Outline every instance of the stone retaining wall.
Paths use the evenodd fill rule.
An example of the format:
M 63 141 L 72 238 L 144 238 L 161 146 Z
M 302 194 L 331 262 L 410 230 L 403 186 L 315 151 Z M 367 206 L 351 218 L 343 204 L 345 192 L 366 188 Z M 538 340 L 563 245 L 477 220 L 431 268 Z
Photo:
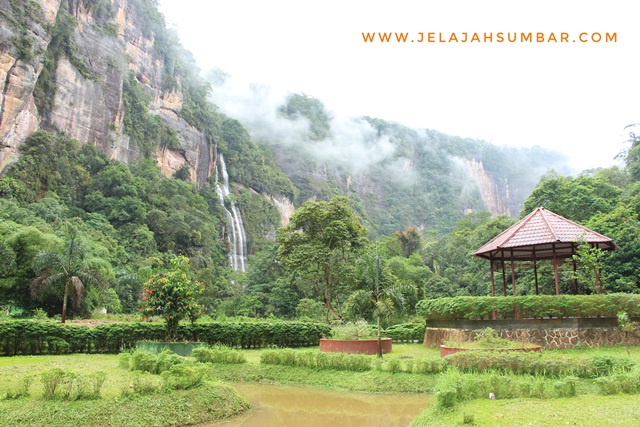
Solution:
M 591 319 L 588 326 L 576 324 L 572 327 L 557 327 L 566 325 L 554 324 L 555 322 L 550 322 L 545 326 L 545 320 L 532 322 L 527 320 L 512 320 L 480 321 L 476 324 L 472 321 L 464 321 L 466 328 L 445 327 L 445 321 L 438 321 L 438 327 L 431 326 L 428 321 L 425 333 L 424 344 L 431 347 L 437 347 L 449 341 L 467 342 L 474 341 L 479 332 L 486 327 L 492 327 L 498 337 L 519 341 L 526 341 L 540 346 L 545 349 L 562 349 L 583 345 L 591 347 L 617 345 L 624 344 L 624 334 L 616 327 L 612 327 L 612 319 Z M 640 345 L 640 331 L 636 330 L 635 333 L 630 333 L 628 339 L 632 345 Z M 596 326 L 599 320 L 603 326 Z M 456 321 L 449 322 L 455 324 Z

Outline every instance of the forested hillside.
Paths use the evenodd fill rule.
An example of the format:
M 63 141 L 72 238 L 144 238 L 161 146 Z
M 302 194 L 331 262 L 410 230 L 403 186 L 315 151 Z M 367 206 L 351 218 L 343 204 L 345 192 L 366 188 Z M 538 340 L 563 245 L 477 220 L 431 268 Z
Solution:
M 210 316 L 349 318 L 371 317 L 377 299 L 371 297 L 372 274 L 381 276 L 386 291 L 375 296 L 388 304 L 389 322 L 411 316 L 419 299 L 448 295 L 486 295 L 487 267 L 467 254 L 511 224 L 517 214 L 539 204 L 611 236 L 621 246 L 603 271 L 609 289 L 636 291 L 637 281 L 633 262 L 637 221 L 636 148 L 630 150 L 628 170 L 609 169 L 571 178 L 544 172 L 550 169 L 566 174 L 565 158 L 542 148 L 497 147 L 487 142 L 460 138 L 370 117 L 336 119 L 317 98 L 295 93 L 272 111 L 272 122 L 229 117 L 219 111 L 211 84 L 202 78 L 193 58 L 166 25 L 153 0 L 0 0 L 0 220 L 0 304 L 6 311 L 44 308 L 51 316 L 60 312 L 60 289 L 39 295 L 32 286 L 55 268 L 43 263 L 49 253 L 64 258 L 81 272 L 97 274 L 104 279 L 87 290 L 69 310 L 70 315 L 88 315 L 104 306 L 110 312 L 136 312 L 143 283 L 155 272 L 164 270 L 175 255 L 187 255 L 196 277 L 207 286 L 200 301 Z

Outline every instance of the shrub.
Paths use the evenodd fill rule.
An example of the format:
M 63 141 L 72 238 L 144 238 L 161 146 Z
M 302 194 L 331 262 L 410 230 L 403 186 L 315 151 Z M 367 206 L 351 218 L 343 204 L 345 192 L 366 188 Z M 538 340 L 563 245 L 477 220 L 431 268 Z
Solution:
M 581 378 L 594 378 L 610 374 L 614 372 L 621 372 L 630 371 L 637 363 L 627 358 L 619 358 L 611 356 L 576 357 L 562 356 L 546 356 L 541 353 L 500 351 L 466 351 L 447 356 L 444 360 L 447 365 L 454 367 L 463 372 L 493 372 L 536 375 L 558 378 L 568 376 L 575 376 Z
M 268 364 L 291 366 L 299 366 L 317 369 L 329 369 L 353 371 L 361 372 L 370 370 L 372 366 L 371 357 L 364 355 L 357 354 L 310 352 L 297 352 L 287 349 L 283 350 L 273 350 L 261 352 L 261 363 Z
M 331 330 L 331 338 L 338 340 L 349 340 L 368 339 L 372 339 L 376 337 L 376 333 L 366 321 L 362 320 L 359 320 L 355 322 L 348 322 L 334 326 Z
M 15 399 L 29 396 L 30 394 L 29 390 L 33 379 L 31 376 L 26 376 L 21 378 L 16 387 L 7 389 L 5 399 Z
M 160 323 L 140 322 L 105 324 L 92 328 L 81 326 L 29 320 L 10 320 L 0 322 L 0 355 L 12 356 L 17 355 L 75 353 L 79 352 L 116 353 L 135 347 L 138 341 L 162 341 L 166 334 L 164 326 Z M 288 347 L 317 346 L 320 338 L 330 333 L 331 329 L 327 324 L 304 322 L 267 321 L 244 322 L 213 322 L 177 325 L 178 341 L 201 342 L 209 345 L 222 344 L 230 347 L 255 348 L 270 346 Z
M 434 320 L 478 319 L 490 319 L 494 312 L 498 318 L 514 318 L 516 313 L 522 318 L 565 317 L 611 317 L 615 318 L 618 312 L 624 311 L 631 317 L 640 317 L 640 294 L 605 294 L 603 295 L 556 295 L 480 297 L 452 297 L 418 301 L 416 308 L 416 313 L 423 318 Z
M 387 370 L 392 373 L 397 373 L 402 371 L 401 362 L 397 359 L 393 358 L 388 360 L 387 365 Z
M 578 378 L 571 376 L 562 378 L 554 383 L 554 390 L 557 397 L 572 397 L 576 396 L 576 382 Z
M 100 397 L 101 388 L 106 378 L 106 374 L 102 371 L 98 371 L 88 375 L 82 375 L 72 371 L 65 371 L 59 368 L 54 368 L 41 373 L 41 380 L 43 384 L 43 399 L 54 399 L 59 398 L 65 400 L 94 399 Z
M 596 383 L 598 387 L 598 393 L 606 395 L 617 394 L 621 393 L 634 394 L 640 393 L 640 370 L 635 370 L 634 372 L 622 373 L 601 377 L 596 379 Z
M 202 367 L 197 367 L 185 365 L 176 365 L 169 370 L 161 373 L 162 385 L 163 389 L 168 390 L 185 390 L 200 387 L 204 384 L 205 376 L 205 369 Z
M 393 341 L 420 341 L 424 340 L 426 324 L 416 324 L 406 323 L 404 324 L 399 324 L 391 326 L 384 331 L 386 336 L 392 338 Z
M 89 375 L 90 383 L 91 381 L 91 386 L 92 396 L 96 398 L 100 397 L 101 389 L 106 379 L 106 373 L 102 371 L 97 371 Z
M 462 378 L 459 372 L 452 370 L 441 375 L 437 380 L 434 390 L 436 397 L 436 406 L 441 409 L 449 409 L 454 407 L 460 400 L 462 393 Z
M 151 374 L 138 371 L 133 373 L 132 379 L 130 384 L 122 390 L 122 396 L 141 395 L 146 395 L 156 393 L 160 391 L 162 386 L 159 379 Z
M 439 358 L 435 359 L 419 359 L 416 363 L 416 372 L 423 374 L 435 374 L 443 372 L 446 368 L 447 364 L 447 360 Z
M 185 358 L 167 350 L 157 354 L 155 354 L 142 350 L 138 349 L 130 353 L 122 353 L 119 357 L 119 367 L 133 371 L 148 372 L 152 374 L 159 374 L 169 370 L 175 366 L 185 363 Z
M 526 397 L 543 398 L 553 396 L 560 397 L 575 396 L 577 377 L 567 377 L 552 383 L 546 378 L 526 375 L 500 374 L 464 374 L 455 369 L 450 369 L 437 377 L 434 389 L 436 400 L 435 407 L 441 409 L 449 409 L 457 404 L 468 400 L 489 398 L 490 392 L 496 399 L 508 399 Z
M 63 370 L 59 368 L 54 368 L 49 370 L 48 370 L 41 373 L 41 379 L 43 386 L 43 398 L 50 399 L 54 398 L 56 396 L 56 392 L 62 383 L 64 378 L 65 374 Z
M 243 353 L 229 348 L 222 345 L 217 345 L 212 347 L 198 347 L 193 350 L 192 355 L 198 362 L 205 363 L 212 363 L 235 364 L 246 363 L 246 359 Z

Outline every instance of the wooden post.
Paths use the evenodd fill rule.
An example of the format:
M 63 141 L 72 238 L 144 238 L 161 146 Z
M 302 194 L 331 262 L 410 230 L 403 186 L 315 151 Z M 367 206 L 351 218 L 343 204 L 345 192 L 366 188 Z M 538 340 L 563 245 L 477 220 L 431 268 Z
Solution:
M 505 266 L 504 259 L 502 259 L 501 262 L 502 271 L 503 287 L 504 296 L 508 295 L 507 294 L 506 287 L 506 279 Z
M 555 279 L 556 295 L 560 295 L 559 288 L 558 265 L 557 261 L 557 257 L 555 243 L 554 243 L 552 247 L 553 251 L 553 257 L 554 271 Z
M 495 287 L 494 272 L 494 268 L 493 270 L 494 265 L 493 256 L 490 256 L 490 270 L 491 284 L 491 288 L 492 296 L 495 296 Z
M 513 295 L 516 296 L 516 280 L 515 269 L 513 253 L 513 248 L 511 248 L 510 253 L 511 268 L 512 282 L 512 287 Z
M 535 250 L 535 246 L 533 246 L 533 256 L 534 270 L 535 290 L 535 294 L 537 295 L 539 294 L 538 283 L 537 264 L 537 259 Z
M 577 269 L 576 261 L 574 258 L 573 263 L 574 282 L 574 286 L 575 294 L 577 294 L 579 293 L 578 282 L 576 275 Z

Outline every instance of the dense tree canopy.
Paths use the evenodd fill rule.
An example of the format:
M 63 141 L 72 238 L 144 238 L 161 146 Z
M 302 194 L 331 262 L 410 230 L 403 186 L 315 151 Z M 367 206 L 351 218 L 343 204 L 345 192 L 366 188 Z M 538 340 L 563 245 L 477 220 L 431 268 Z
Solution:
M 336 197 L 327 202 L 307 202 L 294 212 L 290 224 L 277 230 L 278 256 L 290 273 L 299 275 L 309 282 L 318 294 L 322 295 L 322 301 L 327 309 L 335 319 L 342 317 L 333 305 L 335 297 L 352 286 L 353 276 L 353 261 L 366 242 L 365 231 L 357 216 L 349 206 L 348 199 L 341 197 Z

